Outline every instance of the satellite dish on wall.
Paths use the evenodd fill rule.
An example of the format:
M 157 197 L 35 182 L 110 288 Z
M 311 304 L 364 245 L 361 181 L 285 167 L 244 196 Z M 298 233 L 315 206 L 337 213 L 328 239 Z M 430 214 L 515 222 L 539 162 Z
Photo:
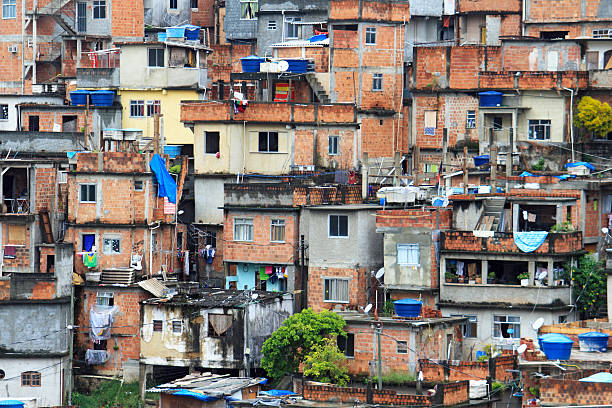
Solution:
M 283 60 L 282 60 L 278 62 L 279 71 L 281 72 L 285 72 L 287 71 L 289 67 L 289 63 L 287 61 Z
M 363 310 L 365 314 L 368 314 L 371 309 L 372 309 L 372 304 L 368 304 Z
M 380 279 L 385 273 L 384 267 L 381 268 L 377 271 L 375 277 L 377 278 L 375 279 Z
M 253 300 L 256 300 L 257 299 L 259 295 L 257 293 L 253 293 L 251 296 L 252 301 Z
M 544 323 L 544 319 L 541 317 L 534 322 L 533 321 L 532 327 L 536 332 L 541 328 Z
M 527 348 L 527 346 L 526 344 L 522 344 L 516 349 L 518 350 L 516 350 L 518 354 L 521 354 L 525 352 Z

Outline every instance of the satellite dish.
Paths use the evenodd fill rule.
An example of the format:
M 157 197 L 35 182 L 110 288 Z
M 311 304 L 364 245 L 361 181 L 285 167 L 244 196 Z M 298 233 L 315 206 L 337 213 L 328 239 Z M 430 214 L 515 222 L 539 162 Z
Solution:
M 257 299 L 259 295 L 257 293 L 253 293 L 251 296 L 252 301 L 253 300 L 256 300 Z
M 279 71 L 281 72 L 285 72 L 287 71 L 289 67 L 289 63 L 287 61 L 283 60 L 282 60 L 278 62 Z
M 541 328 L 544 323 L 544 318 L 540 317 L 534 323 L 533 321 L 532 327 L 536 332 Z
M 610 230 L 606 227 L 603 227 L 601 230 L 604 235 L 607 235 L 609 231 Z
M 377 278 L 375 279 L 380 279 L 385 273 L 384 267 L 381 268 L 377 271 L 375 277 Z
M 527 345 L 525 344 L 521 344 L 517 349 L 518 354 L 522 354 L 526 351 L 527 347 Z
M 372 309 L 372 304 L 368 304 L 363 310 L 365 314 L 368 314 L 371 309 Z

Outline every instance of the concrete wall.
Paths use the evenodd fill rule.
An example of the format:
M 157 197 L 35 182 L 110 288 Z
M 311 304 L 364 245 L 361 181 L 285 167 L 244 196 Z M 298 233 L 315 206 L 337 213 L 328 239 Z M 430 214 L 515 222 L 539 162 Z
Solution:
M 19 116 L 18 109 L 16 105 L 22 103 L 36 103 L 63 104 L 63 97 L 59 96 L 49 96 L 27 95 L 22 96 L 16 95 L 0 95 L 0 104 L 8 106 L 9 111 L 7 120 L 0 120 L 0 131 L 15 131 L 20 129 L 18 128 Z
M 3 385 L 0 389 L 0 400 L 8 399 L 21 401 L 26 403 L 25 407 L 62 406 L 65 380 L 64 372 L 69 366 L 68 357 L 33 357 L 29 358 L 7 357 L 0 357 L 0 367 L 5 373 L 5 377 L 3 380 Z M 25 387 L 21 385 L 21 374 L 28 371 L 40 372 L 40 387 Z
M 385 270 L 384 281 L 386 285 L 408 287 L 422 287 L 426 288 L 431 287 L 432 278 L 431 280 L 432 236 L 432 230 L 429 228 L 389 228 L 379 229 L 379 232 L 384 232 L 384 264 Z M 418 244 L 420 252 L 419 255 L 419 266 L 398 265 L 397 261 L 397 244 Z
M 213 176 L 209 177 L 196 177 L 194 180 L 195 202 L 195 219 L 197 223 L 212 224 L 219 225 L 223 223 L 223 210 L 219 208 L 224 205 L 224 183 L 233 181 L 235 178 L 220 176 Z
M 257 18 L 249 20 L 241 19 L 241 7 L 240 0 L 230 0 L 225 3 L 224 29 L 227 41 L 236 40 L 245 40 L 254 39 L 257 37 L 258 29 L 258 23 Z
M 11 131 L 0 131 L 0 150 L 26 153 L 27 152 L 37 153 L 42 151 L 51 152 L 62 152 L 80 150 L 82 149 L 81 145 L 83 141 L 83 134 L 76 132 L 33 132 Z
M 56 296 L 59 297 L 70 296 L 72 287 L 72 276 L 74 268 L 74 248 L 73 243 L 55 243 L 55 266 L 54 266 L 56 281 Z
M 420 43 L 429 43 L 438 41 L 438 20 L 427 17 L 413 16 L 411 8 L 411 18 L 405 29 L 405 62 L 408 63 L 413 61 L 413 45 Z M 435 5 L 436 2 L 427 2 Z
M 550 142 L 565 142 L 565 129 L 567 125 L 565 96 L 560 96 L 556 93 L 547 93 L 541 92 L 537 94 L 533 93 L 525 93 L 522 97 L 522 106 L 531 108 L 526 110 L 522 114 L 518 115 L 518 140 L 528 140 L 528 124 L 530 119 L 547 119 L 551 120 L 550 129 Z
M 444 3 L 442 0 L 436 0 L 432 1 L 424 0 L 410 0 L 410 17 L 417 16 L 429 16 L 438 17 L 442 15 Z
M 570 304 L 570 287 L 524 287 L 516 285 L 505 285 L 497 284 L 485 285 L 477 284 L 473 285 L 465 284 L 449 284 L 442 281 L 440 298 L 442 302 L 471 303 L 505 303 L 517 305 L 535 305 L 537 300 L 537 304 L 542 305 L 550 305 L 556 301 L 560 301 L 562 306 Z
M 470 231 L 474 230 L 484 210 L 483 201 L 477 200 L 471 201 L 458 201 L 453 203 L 453 220 L 452 229 L 457 230 Z
M 93 19 L 93 0 L 87 0 L 86 29 L 86 34 L 91 35 L 108 36 L 111 32 L 111 26 L 113 7 L 113 1 L 106 1 L 106 18 L 102 19 Z M 122 1 L 120 0 L 114 0 L 117 1 Z
M 120 81 L 120 68 L 77 68 L 77 86 L 80 88 L 115 88 L 119 87 Z
M 150 25 L 160 27 L 166 27 L 191 23 L 190 22 L 191 12 L 191 0 L 177 0 L 177 9 L 169 9 L 169 0 L 144 0 L 144 23 Z

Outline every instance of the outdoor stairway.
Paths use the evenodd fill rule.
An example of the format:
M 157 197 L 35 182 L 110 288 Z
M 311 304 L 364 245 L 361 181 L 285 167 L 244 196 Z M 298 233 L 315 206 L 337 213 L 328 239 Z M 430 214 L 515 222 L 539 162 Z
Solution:
M 306 78 L 313 91 L 316 95 L 320 103 L 327 104 L 331 103 L 331 99 L 325 90 L 323 86 L 316 77 L 315 75 L 306 74 Z
M 502 214 L 504 210 L 505 199 L 498 199 L 492 198 L 484 201 L 484 210 L 482 215 L 476 227 L 476 230 L 487 231 L 498 231 L 502 220 Z

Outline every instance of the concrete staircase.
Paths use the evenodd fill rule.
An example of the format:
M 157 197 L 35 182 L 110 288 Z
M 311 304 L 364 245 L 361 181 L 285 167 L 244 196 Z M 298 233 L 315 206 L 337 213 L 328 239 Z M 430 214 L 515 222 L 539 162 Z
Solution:
M 321 83 L 317 78 L 315 74 L 306 74 L 306 78 L 308 82 L 320 103 L 327 104 L 331 103 L 331 99 L 328 94 L 324 87 Z
M 55 20 L 57 24 L 69 34 L 74 36 L 76 33 L 74 29 L 75 23 L 74 16 L 70 16 L 65 14 L 60 11 L 67 4 L 72 2 L 72 0 L 52 0 L 51 2 L 35 11 L 30 11 L 26 14 L 33 15 L 35 14 L 41 16 L 51 16 Z
M 500 228 L 505 202 L 505 198 L 491 198 L 484 201 L 484 210 L 482 215 L 476 228 L 477 230 L 486 231 L 498 231 Z

